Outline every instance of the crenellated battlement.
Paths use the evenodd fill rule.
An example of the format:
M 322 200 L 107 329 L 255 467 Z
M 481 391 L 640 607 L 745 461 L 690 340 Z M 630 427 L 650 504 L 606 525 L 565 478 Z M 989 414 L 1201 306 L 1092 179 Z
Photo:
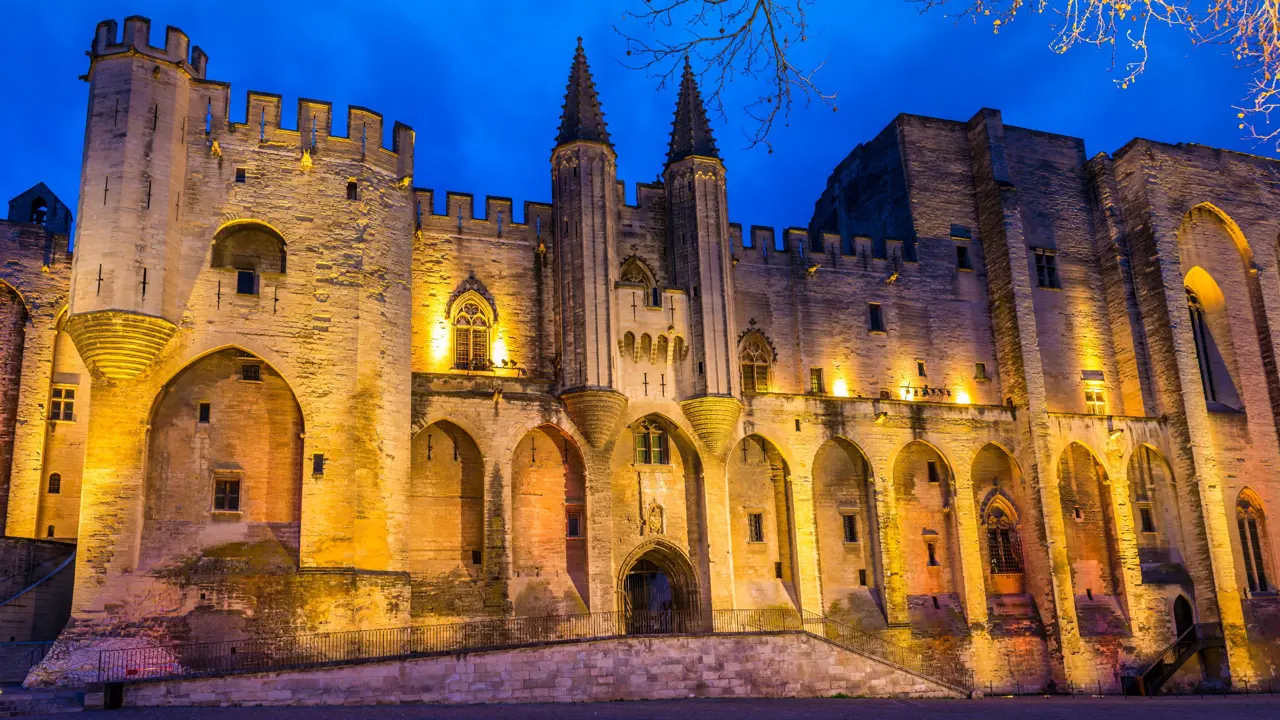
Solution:
M 523 201 L 523 221 L 515 222 L 513 210 L 515 203 L 511 198 L 500 196 L 484 196 L 484 216 L 478 216 L 475 211 L 475 196 L 471 193 L 446 191 L 443 212 L 436 212 L 434 189 L 415 188 L 415 200 L 417 204 L 417 227 L 474 234 L 503 236 L 504 232 L 513 230 L 525 234 L 532 228 L 535 236 L 550 236 L 552 206 L 548 202 Z
M 325 157 L 370 162 L 401 178 L 412 177 L 415 130 L 399 121 L 393 124 L 389 147 L 385 143 L 385 126 L 382 114 L 354 104 L 347 108 L 347 135 L 333 134 L 333 102 L 300 97 L 296 105 L 296 127 L 285 127 L 282 95 L 252 90 L 247 92 L 243 121 L 234 121 L 229 116 L 231 85 L 225 82 L 210 80 L 199 80 L 193 84 L 193 99 L 188 110 L 187 126 L 203 133 L 211 144 L 216 140 L 225 151 L 234 137 L 241 146 L 287 149 L 300 155 L 307 154 L 312 162 L 321 162 Z
M 93 61 L 110 56 L 133 52 L 178 66 L 197 78 L 205 78 L 208 57 L 198 46 L 192 47 L 188 37 L 181 29 L 167 25 L 163 47 L 150 46 L 150 19 L 140 16 L 130 16 L 124 20 L 124 29 L 122 38 L 118 33 L 118 26 L 115 20 L 104 20 L 97 25 L 90 55 Z

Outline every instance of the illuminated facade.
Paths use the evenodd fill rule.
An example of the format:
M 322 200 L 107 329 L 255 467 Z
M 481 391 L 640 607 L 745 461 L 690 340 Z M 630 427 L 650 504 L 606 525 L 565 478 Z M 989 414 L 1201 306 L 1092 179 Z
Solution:
M 903 115 L 837 166 L 807 228 L 782 231 L 729 223 L 727 178 L 691 73 L 683 78 L 661 183 L 638 185 L 630 206 L 582 46 L 575 53 L 551 165 L 550 204 L 486 198 L 481 217 L 471 196 L 413 188 L 413 130 L 395 124 L 387 150 L 382 116 L 351 107 L 345 137 L 333 135 L 330 103 L 300 100 L 295 130 L 283 128 L 280 96 L 249 92 L 244 123 L 228 119 L 229 86 L 205 77 L 206 56 L 173 27 L 151 48 L 145 18 L 99 24 L 91 55 L 89 111 L 73 263 L 27 221 L 5 224 L 0 323 L 8 535 L 77 539 L 73 620 L 36 676 L 40 682 L 84 680 L 103 646 L 393 626 L 481 617 L 642 609 L 797 608 L 826 615 L 974 668 L 981 688 L 1117 685 L 1119 674 L 1142 667 L 1190 622 L 1222 623 L 1228 645 L 1188 665 L 1178 683 L 1276 676 L 1280 535 L 1267 516 L 1280 508 L 1280 378 L 1273 327 L 1280 327 L 1280 206 L 1275 161 L 1205 148 L 1138 141 L 1087 160 L 1081 140 L 1007 126 L 990 110 L 962 123 Z

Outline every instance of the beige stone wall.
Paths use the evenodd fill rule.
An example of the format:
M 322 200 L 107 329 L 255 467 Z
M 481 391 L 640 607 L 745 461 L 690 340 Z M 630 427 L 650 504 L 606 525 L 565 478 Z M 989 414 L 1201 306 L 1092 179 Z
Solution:
M 681 698 L 870 696 L 875 697 L 954 697 L 952 691 L 805 636 L 781 635 L 714 638 L 675 637 L 591 642 L 585 644 L 352 666 L 304 673 L 280 673 L 130 686 L 126 691 L 125 704 L 130 707 L 181 705 L 285 705 L 525 702 L 571 702 Z
M 1171 602 L 1186 595 L 1199 621 L 1224 623 L 1235 677 L 1275 674 L 1267 648 L 1280 634 L 1275 598 L 1247 591 L 1234 506 L 1247 487 L 1273 516 L 1280 503 L 1276 337 L 1280 319 L 1279 201 L 1266 181 L 1273 161 L 1210 149 L 1137 142 L 1086 163 L 1081 140 L 1008 126 L 989 109 L 964 122 L 903 116 L 839 163 L 806 230 L 730 226 L 732 179 L 712 158 L 682 161 L 663 184 L 640 184 L 628 205 L 612 147 L 586 141 L 561 146 L 553 162 L 551 204 L 510 200 L 412 188 L 414 133 L 359 107 L 348 110 L 347 137 L 333 136 L 330 104 L 307 100 L 287 112 L 276 95 L 249 94 L 244 123 L 228 118 L 230 87 L 204 77 L 204 58 L 174 29 L 163 46 L 124 51 L 143 26 L 134 18 L 121 37 L 104 25 L 95 44 L 75 272 L 59 238 L 29 227 L 0 223 L 0 368 L 0 458 L 8 474 L 8 534 L 78 536 L 75 618 L 54 666 L 77 673 L 105 635 L 141 642 L 371 627 L 462 618 L 615 610 L 627 565 L 649 550 L 687 570 L 704 608 L 789 607 L 825 613 L 974 670 L 993 687 L 1110 683 L 1172 640 Z M 128 310 L 174 332 L 129 378 L 105 375 L 91 318 L 123 318 Z M 1186 304 L 1187 284 L 1202 290 L 1230 394 L 1206 404 Z M 986 510 L 997 496 L 1016 513 L 1023 573 L 992 574 Z M 489 367 L 455 368 L 454 316 L 461 298 L 485 305 Z M 740 389 L 737 347 L 751 332 L 764 336 L 772 365 L 764 392 Z M 235 518 L 215 516 L 206 503 L 214 470 L 243 472 L 245 509 Z M 669 432 L 668 462 L 636 464 L 632 427 L 648 418 Z M 724 443 L 678 402 L 706 393 L 724 396 Z M 77 420 L 49 423 L 51 384 L 77 385 Z M 232 377 L 238 351 L 263 360 L 265 381 L 251 390 Z M 1037 287 L 1034 249 L 1055 250 L 1061 289 Z M 558 393 L 591 384 L 594 410 L 571 417 Z M 1268 577 L 1276 579 L 1280 523 L 1265 523 Z M 629 260 L 642 262 L 660 298 L 652 309 L 649 283 L 619 280 Z M 1085 415 L 1085 386 L 1104 391 L 1106 415 Z M 216 418 L 206 438 L 191 417 L 206 396 Z M 236 293 L 237 269 L 255 267 L 258 294 Z M 749 513 L 762 514 L 763 543 L 747 542 Z M 566 537 L 566 512 L 581 512 L 583 538 Z M 845 543 L 842 513 L 857 517 L 858 542 Z M 879 303 L 886 329 L 871 332 L 867 304 Z M 49 473 L 61 473 L 62 493 L 47 494 Z M 1151 510 L 1156 531 L 1142 532 L 1142 509 Z M 237 569 L 213 579 L 209 566 Z

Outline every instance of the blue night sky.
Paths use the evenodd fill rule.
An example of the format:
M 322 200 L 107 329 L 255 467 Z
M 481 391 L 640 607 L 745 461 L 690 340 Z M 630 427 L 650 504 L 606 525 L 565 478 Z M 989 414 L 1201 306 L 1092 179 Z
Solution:
M 470 0 L 254 2 L 161 2 L 154 0 L 3 2 L 0 24 L 8 29 L 0 69 L 6 111 L 0 114 L 0 198 L 12 197 L 42 179 L 69 205 L 76 206 L 87 92 L 85 52 L 97 21 L 137 14 L 151 17 L 153 41 L 161 44 L 165 24 L 180 27 L 209 54 L 208 76 L 232 84 L 232 120 L 243 121 L 245 94 L 250 89 L 283 94 L 286 126 L 295 127 L 294 101 L 300 96 L 333 101 L 336 133 L 345 133 L 345 106 L 366 106 L 417 130 L 416 186 L 512 197 L 517 202 L 550 199 L 548 163 L 576 36 L 583 36 L 631 200 L 636 181 L 652 181 L 661 170 L 675 101 L 675 88 L 658 91 L 655 79 L 621 65 L 626 43 L 613 29 L 625 7 L 642 0 Z M 1022 18 L 999 34 L 932 13 L 922 16 L 904 0 L 817 0 L 810 13 L 816 37 L 805 45 L 808 60 L 828 60 L 819 77 L 825 90 L 838 92 L 839 113 L 818 105 L 799 111 L 773 135 L 774 153 L 746 149 L 740 115 L 713 121 L 729 176 L 731 220 L 780 227 L 806 224 L 831 169 L 858 143 L 871 139 L 900 111 L 963 120 L 984 106 L 1002 109 L 1005 123 L 1083 137 L 1089 154 L 1113 151 L 1135 136 L 1170 142 L 1192 142 L 1252 152 L 1270 152 L 1243 138 L 1233 116 L 1247 79 L 1216 47 L 1195 49 L 1177 32 L 1162 32 L 1147 73 L 1127 91 L 1114 86 L 1108 54 L 1084 47 L 1059 57 L 1046 48 L 1051 35 L 1046 19 Z

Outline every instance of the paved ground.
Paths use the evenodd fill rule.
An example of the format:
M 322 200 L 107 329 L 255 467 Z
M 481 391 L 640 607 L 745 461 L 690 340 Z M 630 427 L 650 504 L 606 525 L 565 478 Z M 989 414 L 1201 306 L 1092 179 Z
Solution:
M 1271 696 L 1200 698 L 1195 696 L 1168 698 L 994 698 L 972 701 L 831 699 L 654 701 L 577 704 L 292 708 L 194 708 L 119 710 L 105 716 L 114 720 L 209 720 L 229 718 L 276 720 L 461 720 L 496 717 L 524 720 L 575 720 L 579 718 L 616 718 L 642 720 L 740 720 L 771 717 L 797 719 L 856 718 L 860 720 L 891 720 L 895 718 L 940 717 L 957 720 L 987 720 L 997 714 L 1002 718 L 1033 718 L 1037 720 L 1109 720 L 1113 718 L 1157 718 L 1161 720 L 1243 720 L 1280 718 L 1280 695 Z

